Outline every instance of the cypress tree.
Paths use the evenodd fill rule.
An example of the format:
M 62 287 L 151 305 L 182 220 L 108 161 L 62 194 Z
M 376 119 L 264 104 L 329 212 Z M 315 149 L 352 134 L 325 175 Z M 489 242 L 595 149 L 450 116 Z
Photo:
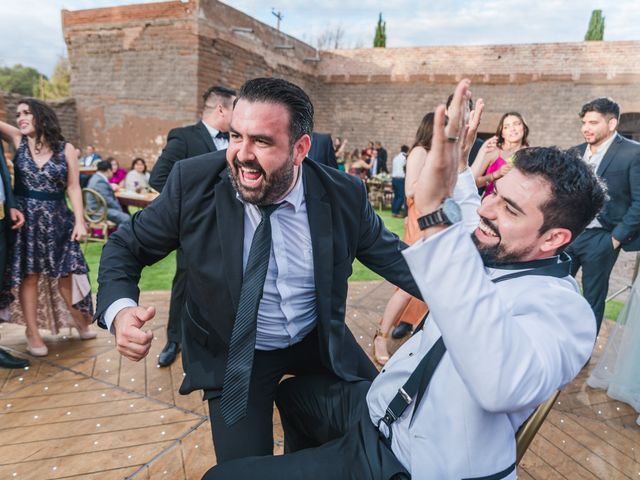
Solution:
M 383 48 L 386 47 L 386 22 L 384 22 L 382 18 L 382 14 L 380 12 L 377 25 L 375 30 L 375 34 L 373 43 L 373 47 L 379 47 Z
M 589 24 L 588 29 L 585 35 L 585 41 L 603 41 L 605 22 L 605 17 L 602 16 L 602 10 L 593 10 Z

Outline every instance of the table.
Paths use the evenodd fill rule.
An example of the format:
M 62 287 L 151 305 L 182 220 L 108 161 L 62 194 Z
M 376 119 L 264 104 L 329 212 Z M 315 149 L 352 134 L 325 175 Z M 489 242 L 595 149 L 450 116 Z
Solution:
M 94 174 L 97 172 L 97 168 L 95 166 L 91 167 L 81 166 L 79 168 L 79 173 L 82 174 L 89 176 Z
M 142 193 L 138 193 L 122 190 L 114 193 L 119 202 L 124 206 L 132 206 L 142 208 L 144 208 L 150 204 L 153 200 L 160 195 L 156 192 Z

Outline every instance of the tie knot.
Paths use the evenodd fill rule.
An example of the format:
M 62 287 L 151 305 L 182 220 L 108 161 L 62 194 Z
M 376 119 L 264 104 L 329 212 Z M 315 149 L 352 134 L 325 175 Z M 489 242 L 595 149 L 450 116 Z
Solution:
M 223 132 L 219 131 L 216 135 L 215 138 L 229 140 L 229 133 L 227 132 Z
M 277 203 L 279 204 L 273 204 L 264 206 L 260 206 L 258 207 L 260 211 L 263 218 L 269 218 L 272 213 L 279 207 L 283 204 L 281 203 Z

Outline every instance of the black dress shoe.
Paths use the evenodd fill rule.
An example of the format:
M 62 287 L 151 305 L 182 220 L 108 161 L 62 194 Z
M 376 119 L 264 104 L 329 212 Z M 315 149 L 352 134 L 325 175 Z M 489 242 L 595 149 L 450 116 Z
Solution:
M 18 369 L 23 368 L 29 366 L 29 362 L 28 360 L 12 356 L 7 352 L 0 348 L 0 367 L 3 368 L 14 369 Z
M 412 325 L 408 323 L 404 322 L 400 322 L 393 330 L 391 336 L 395 339 L 399 339 L 403 338 L 408 334 L 410 333 L 412 329 Z
M 169 340 L 158 357 L 158 365 L 161 367 L 166 367 L 172 364 L 175 360 L 177 355 L 180 350 L 180 345 L 177 343 Z

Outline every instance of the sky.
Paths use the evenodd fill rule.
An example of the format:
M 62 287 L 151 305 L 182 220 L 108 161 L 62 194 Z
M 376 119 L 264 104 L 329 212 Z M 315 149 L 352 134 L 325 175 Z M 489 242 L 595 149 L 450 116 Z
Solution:
M 581 41 L 584 37 L 592 9 L 602 9 L 605 17 L 605 40 L 640 40 L 640 0 L 465 0 L 418 1 L 414 0 L 328 0 L 311 2 L 302 0 L 230 0 L 223 2 L 272 26 L 277 23 L 271 9 L 282 13 L 281 30 L 312 45 L 323 32 L 341 27 L 345 31 L 343 47 L 371 47 L 379 12 L 386 22 L 387 47 L 425 46 L 430 45 L 565 42 Z M 59 57 L 67 54 L 62 32 L 60 11 L 64 8 L 71 10 L 113 6 L 134 3 L 150 3 L 147 0 L 0 0 L 0 66 L 11 66 L 18 63 L 35 68 L 49 77 Z

